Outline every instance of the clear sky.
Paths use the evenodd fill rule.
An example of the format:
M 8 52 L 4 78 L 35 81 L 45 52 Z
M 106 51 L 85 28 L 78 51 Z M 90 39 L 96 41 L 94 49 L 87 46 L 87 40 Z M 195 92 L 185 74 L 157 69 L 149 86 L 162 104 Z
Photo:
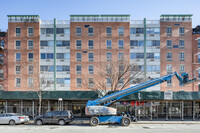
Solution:
M 39 15 L 42 20 L 52 20 L 54 17 L 58 20 L 69 20 L 69 15 L 72 14 L 131 14 L 131 20 L 142 20 L 143 18 L 152 19 L 159 19 L 161 14 L 193 14 L 193 27 L 200 24 L 200 0 L 0 0 L 0 29 L 4 31 L 7 30 L 7 15 Z

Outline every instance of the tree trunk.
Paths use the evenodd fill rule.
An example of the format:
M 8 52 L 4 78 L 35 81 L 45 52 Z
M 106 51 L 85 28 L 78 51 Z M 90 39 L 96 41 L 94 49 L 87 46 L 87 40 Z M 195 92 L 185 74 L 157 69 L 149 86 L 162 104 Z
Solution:
M 39 94 L 39 111 L 38 109 L 39 117 L 41 115 L 41 111 L 42 103 L 42 95 L 40 91 Z

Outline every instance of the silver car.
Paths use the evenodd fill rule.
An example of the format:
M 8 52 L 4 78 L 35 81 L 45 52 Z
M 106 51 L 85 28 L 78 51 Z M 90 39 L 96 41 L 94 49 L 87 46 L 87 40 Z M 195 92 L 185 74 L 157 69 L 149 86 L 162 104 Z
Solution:
M 0 114 L 0 124 L 11 124 L 9 125 L 21 124 L 21 122 L 19 118 L 19 117 L 11 115 L 12 114 L 6 114 L 8 113 L 4 114 Z
M 27 122 L 30 121 L 29 116 L 27 116 L 17 113 L 6 113 L 13 116 L 17 116 L 20 120 L 22 125 L 23 124 Z

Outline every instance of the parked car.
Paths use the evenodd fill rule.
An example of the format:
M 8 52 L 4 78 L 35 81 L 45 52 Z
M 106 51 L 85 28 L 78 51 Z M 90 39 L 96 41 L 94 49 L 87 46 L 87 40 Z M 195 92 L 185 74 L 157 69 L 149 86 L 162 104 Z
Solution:
M 73 121 L 74 120 L 74 116 L 72 112 L 70 111 L 51 111 L 53 112 L 48 112 L 43 115 L 35 117 L 34 122 L 36 122 L 34 123 L 38 125 L 47 124 L 55 124 L 64 125 L 69 123 Z
M 6 113 L 12 116 L 17 116 L 20 120 L 22 125 L 23 124 L 27 122 L 30 121 L 29 116 L 27 116 L 17 113 Z
M 0 124 L 11 124 L 9 125 L 21 124 L 20 118 L 17 116 L 12 115 L 8 113 L 9 114 L 5 113 L 7 114 L 0 114 Z

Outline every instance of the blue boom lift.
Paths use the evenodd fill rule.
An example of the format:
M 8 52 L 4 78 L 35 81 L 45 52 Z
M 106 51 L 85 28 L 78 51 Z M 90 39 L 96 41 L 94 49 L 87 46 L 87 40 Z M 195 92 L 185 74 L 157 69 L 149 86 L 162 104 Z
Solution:
M 126 126 L 130 125 L 131 121 L 132 120 L 128 117 L 121 116 L 117 116 L 117 111 L 116 109 L 111 107 L 106 107 L 110 105 L 111 105 L 122 98 L 133 93 L 135 93 L 139 91 L 162 83 L 169 80 L 175 75 L 179 81 L 179 85 L 184 85 L 189 84 L 196 81 L 196 78 L 189 80 L 189 75 L 186 73 L 181 74 L 181 76 L 176 72 L 174 72 L 158 78 L 153 79 L 137 85 L 131 87 L 114 93 L 108 95 L 98 99 L 94 100 L 89 100 L 86 105 L 85 111 L 86 115 L 92 116 L 90 120 L 90 125 L 92 126 L 96 126 L 101 123 L 118 123 L 124 126 Z

